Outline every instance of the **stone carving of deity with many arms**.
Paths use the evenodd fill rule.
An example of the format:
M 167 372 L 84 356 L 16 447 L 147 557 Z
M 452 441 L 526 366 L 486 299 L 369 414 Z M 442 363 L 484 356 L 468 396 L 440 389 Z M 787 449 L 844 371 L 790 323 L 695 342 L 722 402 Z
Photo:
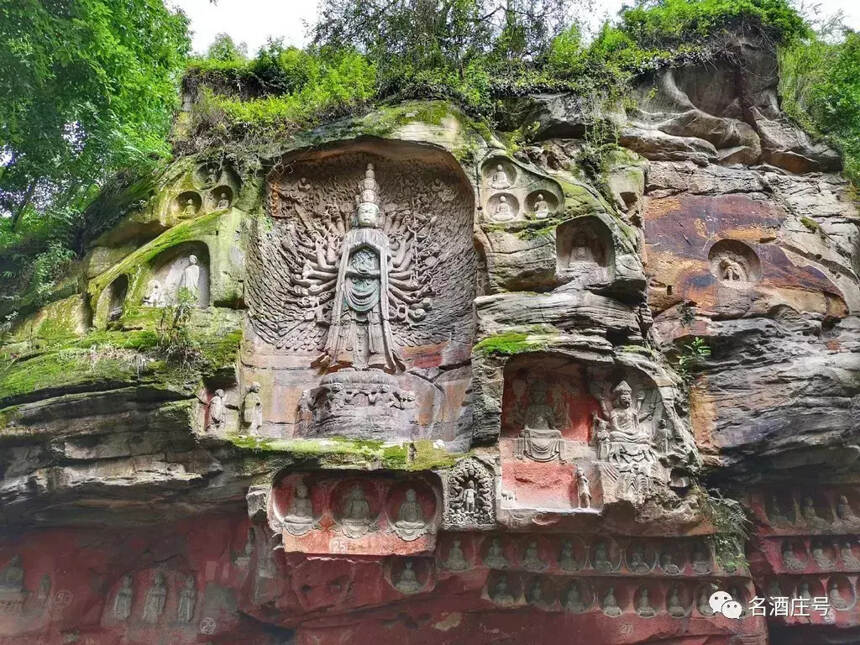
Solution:
M 402 244 L 395 257 L 392 253 L 387 235 L 382 229 L 382 216 L 378 203 L 379 188 L 372 163 L 368 164 L 362 181 L 351 226 L 342 239 L 337 262 L 329 262 L 323 249 L 318 245 L 316 261 L 307 263 L 302 273 L 311 294 L 317 294 L 334 285 L 335 293 L 324 351 L 315 363 L 324 369 L 351 367 L 357 369 L 377 368 L 392 373 L 403 371 L 404 365 L 396 350 L 390 326 L 394 313 L 407 311 L 412 307 L 411 315 L 421 317 L 428 290 L 410 280 L 412 256 L 408 244 Z

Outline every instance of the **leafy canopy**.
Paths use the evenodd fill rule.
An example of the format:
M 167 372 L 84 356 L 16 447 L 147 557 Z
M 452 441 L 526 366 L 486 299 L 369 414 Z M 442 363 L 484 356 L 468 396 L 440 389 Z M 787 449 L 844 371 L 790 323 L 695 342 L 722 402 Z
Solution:
M 186 17 L 168 11 L 161 0 L 0 0 L 0 139 L 3 143 L 3 166 L 0 170 L 0 210 L 16 221 L 29 209 L 42 211 L 69 206 L 80 211 L 104 180 L 119 169 L 145 161 L 152 155 L 165 155 L 169 150 L 165 139 L 177 98 L 176 88 L 189 46 Z

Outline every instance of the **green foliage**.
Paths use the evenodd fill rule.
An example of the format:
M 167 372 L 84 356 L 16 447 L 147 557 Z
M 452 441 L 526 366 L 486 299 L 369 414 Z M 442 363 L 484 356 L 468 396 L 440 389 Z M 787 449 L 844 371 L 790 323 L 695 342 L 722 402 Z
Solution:
M 161 315 L 157 330 L 157 348 L 159 353 L 165 360 L 182 368 L 194 368 L 202 357 L 199 343 L 193 336 L 189 327 L 191 316 L 198 300 L 197 294 L 185 287 L 178 290 L 175 301 L 169 305 L 162 308 Z
M 247 48 L 246 43 L 236 44 L 228 34 L 224 33 L 219 33 L 215 37 L 212 43 L 209 47 L 205 58 L 212 61 L 217 61 L 225 63 L 244 61 L 247 59 Z
M 783 110 L 808 131 L 823 137 L 832 145 L 840 149 L 844 156 L 845 173 L 853 182 L 856 187 L 860 187 L 860 34 L 848 31 L 842 42 L 828 42 L 818 35 L 779 49 L 780 89 Z
M 703 338 L 699 337 L 694 337 L 690 342 L 683 345 L 677 359 L 676 370 L 685 381 L 689 381 L 692 377 L 694 371 L 702 365 L 711 355 L 711 349 Z
M 85 219 L 82 214 L 111 175 L 128 166 L 150 168 L 155 160 L 170 153 L 166 139 L 177 98 L 177 89 L 189 43 L 185 16 L 168 11 L 161 0 L 77 0 L 73 2 L 44 2 L 37 0 L 0 0 L 0 216 L 0 272 L 10 277 L 0 289 L 5 302 L 28 289 L 25 299 L 39 301 L 68 257 L 70 249 L 80 253 Z

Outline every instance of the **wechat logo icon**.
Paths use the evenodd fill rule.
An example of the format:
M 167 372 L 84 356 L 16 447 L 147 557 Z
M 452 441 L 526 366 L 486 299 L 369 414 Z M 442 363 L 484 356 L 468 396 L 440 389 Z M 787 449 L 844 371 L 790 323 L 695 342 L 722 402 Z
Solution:
M 712 610 L 716 614 L 721 614 L 730 619 L 740 619 L 742 612 L 742 605 L 737 601 L 733 599 L 729 593 L 719 590 L 710 595 L 709 604 Z

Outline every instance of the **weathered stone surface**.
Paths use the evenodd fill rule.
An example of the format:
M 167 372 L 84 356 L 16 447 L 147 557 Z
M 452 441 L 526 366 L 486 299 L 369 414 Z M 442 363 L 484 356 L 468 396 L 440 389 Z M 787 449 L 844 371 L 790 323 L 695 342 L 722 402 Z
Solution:
M 0 518 L 8 529 L 0 540 L 0 643 L 169 643 L 536 642 L 575 632 L 601 643 L 751 644 L 853 642 L 858 628 L 860 401 L 860 219 L 844 181 L 835 155 L 792 128 L 778 110 L 774 53 L 758 41 L 737 39 L 735 62 L 673 68 L 643 79 L 627 115 L 573 95 L 528 96 L 511 104 L 507 124 L 533 137 L 520 150 L 443 102 L 406 103 L 271 142 L 257 175 L 200 159 L 179 159 L 152 183 L 152 195 L 98 239 L 62 297 L 15 322 L 1 341 L 6 362 L 0 368 Z M 805 619 L 744 614 L 738 621 L 712 613 L 707 600 L 716 587 L 743 604 L 765 594 L 825 597 L 833 612 Z M 621 147 L 604 152 L 599 170 L 581 162 L 588 130 L 606 121 L 619 125 Z M 752 521 L 745 537 L 743 507 Z

